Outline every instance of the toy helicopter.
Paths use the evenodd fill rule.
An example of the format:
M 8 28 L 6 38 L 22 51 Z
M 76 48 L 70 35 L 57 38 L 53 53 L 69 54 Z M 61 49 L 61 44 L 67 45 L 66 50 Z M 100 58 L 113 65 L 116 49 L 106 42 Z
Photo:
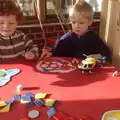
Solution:
M 85 60 L 81 60 L 83 61 L 78 64 L 78 69 L 83 73 L 81 74 L 88 73 L 92 74 L 95 72 L 92 71 L 97 64 L 97 63 L 102 66 L 104 65 L 101 63 L 105 63 L 105 62 L 107 58 L 105 57 L 104 56 L 101 60 L 97 60 L 96 58 L 89 56 L 88 56 L 84 54 L 83 55 L 87 57 Z

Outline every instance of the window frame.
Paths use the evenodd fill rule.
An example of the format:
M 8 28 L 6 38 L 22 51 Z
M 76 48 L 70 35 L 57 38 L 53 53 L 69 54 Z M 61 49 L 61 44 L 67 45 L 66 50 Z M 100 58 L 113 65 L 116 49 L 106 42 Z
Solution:
M 34 7 L 35 15 L 31 16 L 24 16 L 24 20 L 23 24 L 35 24 L 33 23 L 37 24 L 38 23 L 39 25 L 39 21 L 37 17 L 37 14 L 36 9 L 34 4 Z M 40 10 L 40 14 L 41 22 L 44 23 L 46 14 L 45 11 L 45 0 L 38 0 L 39 2 Z
M 57 18 L 56 14 L 47 15 L 46 6 L 46 0 L 38 0 L 39 2 L 40 10 L 40 14 L 41 22 L 44 23 L 52 23 L 50 22 L 55 23 L 59 23 L 58 19 Z M 33 16 L 24 16 L 24 23 L 22 24 L 39 24 L 39 19 L 38 21 L 36 10 L 35 11 L 35 15 Z M 100 13 L 102 12 L 94 12 L 93 18 L 96 20 L 96 19 L 99 20 L 100 20 Z M 64 14 L 64 17 L 67 18 L 68 18 L 68 14 Z

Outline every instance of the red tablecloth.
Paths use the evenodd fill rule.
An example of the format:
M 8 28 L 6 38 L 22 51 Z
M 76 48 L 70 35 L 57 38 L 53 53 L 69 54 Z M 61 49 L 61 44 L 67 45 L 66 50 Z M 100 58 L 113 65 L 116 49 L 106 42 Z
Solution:
M 10 82 L 6 85 L 2 87 L 0 87 L 0 95 L 3 101 L 4 100 L 9 99 L 13 97 L 15 94 L 16 88 L 18 84 L 19 84 L 23 85 L 24 89 L 23 88 L 22 94 L 26 92 L 30 92 L 34 93 L 43 92 L 50 94 L 50 98 L 53 99 L 57 100 L 58 102 L 55 106 L 56 110 L 58 111 L 62 111 L 78 119 L 79 120 L 81 116 L 86 115 L 92 116 L 95 120 L 101 120 L 103 113 L 109 110 L 118 109 L 120 109 L 120 77 L 111 76 L 115 70 L 115 68 L 113 67 L 105 67 L 101 68 L 97 67 L 95 69 L 95 74 L 93 75 L 84 75 L 78 70 L 68 73 L 59 73 L 53 74 L 41 73 L 37 71 L 35 67 L 37 62 L 33 61 L 23 61 L 25 62 L 21 62 L 12 64 L 0 64 L 0 69 L 10 69 L 19 68 L 21 71 L 18 75 L 14 76 Z M 34 106 L 34 108 L 27 109 L 24 105 L 19 104 L 15 104 L 9 113 L 0 113 L 0 120 L 19 120 L 21 116 L 22 116 L 27 113 L 30 109 L 39 109 L 40 113 L 40 117 L 35 120 L 48 120 L 47 111 L 48 109 L 41 107 L 39 108 Z M 72 59 L 67 58 L 65 59 L 70 60 Z

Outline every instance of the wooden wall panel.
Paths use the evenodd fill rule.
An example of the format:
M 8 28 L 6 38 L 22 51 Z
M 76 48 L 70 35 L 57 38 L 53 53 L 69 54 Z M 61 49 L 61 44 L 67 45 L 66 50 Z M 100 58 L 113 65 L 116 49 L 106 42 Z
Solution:
M 113 54 L 112 58 L 113 64 L 114 65 L 119 68 L 120 68 L 120 0 L 109 0 L 105 1 L 103 0 L 102 9 L 101 15 L 100 26 L 100 35 L 107 43 L 112 49 L 113 50 Z

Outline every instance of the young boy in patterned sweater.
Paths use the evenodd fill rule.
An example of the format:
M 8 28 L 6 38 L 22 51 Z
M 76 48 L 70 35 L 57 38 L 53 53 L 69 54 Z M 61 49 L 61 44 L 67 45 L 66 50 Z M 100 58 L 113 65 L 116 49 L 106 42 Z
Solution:
M 37 46 L 33 44 L 32 40 L 29 39 L 25 34 L 21 32 L 16 30 L 17 25 L 21 22 L 22 22 L 23 18 L 23 14 L 20 9 L 19 5 L 13 1 L 11 0 L 2 0 L 4 1 L 0 1 L 0 63 L 12 61 L 16 59 L 19 59 L 23 57 L 28 60 L 32 60 L 38 58 L 39 54 L 39 50 Z

